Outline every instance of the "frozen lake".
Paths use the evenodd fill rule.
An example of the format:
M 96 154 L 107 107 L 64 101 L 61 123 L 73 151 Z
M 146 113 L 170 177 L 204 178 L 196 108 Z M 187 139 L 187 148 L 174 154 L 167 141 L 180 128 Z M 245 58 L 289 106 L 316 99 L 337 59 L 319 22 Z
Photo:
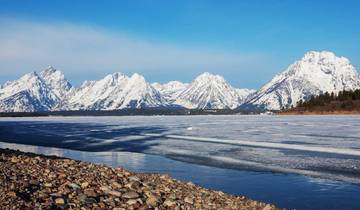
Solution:
M 57 151 L 61 156 L 113 165 L 121 165 L 136 171 L 168 173 L 179 179 L 193 181 L 204 186 L 237 194 L 243 194 L 252 198 L 273 203 L 281 207 L 304 209 L 320 209 L 360 209 L 360 202 L 356 197 L 360 192 L 360 116 L 244 116 L 165 116 L 95 117 L 60 117 L 38 118 L 0 118 L 0 141 L 12 143 L 70 149 L 66 150 L 37 147 L 27 147 L 16 145 L 24 150 L 32 148 L 33 152 L 48 154 L 48 152 Z M 132 164 L 140 155 L 146 164 Z M 12 144 L 1 144 L 1 147 L 17 147 Z

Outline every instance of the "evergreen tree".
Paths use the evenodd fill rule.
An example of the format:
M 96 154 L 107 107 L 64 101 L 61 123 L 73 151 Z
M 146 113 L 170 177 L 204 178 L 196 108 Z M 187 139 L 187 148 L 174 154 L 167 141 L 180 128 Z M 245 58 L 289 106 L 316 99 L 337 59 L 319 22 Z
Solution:
M 333 92 L 329 93 L 330 92 L 326 92 L 322 94 L 316 96 L 312 95 L 307 101 L 302 100 L 302 99 L 297 102 L 296 105 L 297 108 L 302 108 L 306 110 L 308 110 L 314 107 L 322 107 L 327 106 L 329 107 L 332 102 L 336 102 L 331 106 L 334 108 L 334 106 L 341 107 L 341 109 L 352 109 L 357 106 L 355 105 L 360 103 L 360 102 L 356 102 L 356 103 L 353 101 L 360 100 L 360 89 L 356 89 L 358 90 L 344 90 L 340 91 L 337 95 Z M 290 108 L 293 109 L 293 107 Z

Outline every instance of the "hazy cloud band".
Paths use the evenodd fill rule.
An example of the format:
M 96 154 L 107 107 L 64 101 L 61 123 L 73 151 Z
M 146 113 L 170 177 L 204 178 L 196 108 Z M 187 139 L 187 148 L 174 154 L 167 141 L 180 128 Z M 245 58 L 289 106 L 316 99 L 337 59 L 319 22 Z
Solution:
M 126 73 L 137 72 L 145 74 L 148 73 L 164 73 L 168 74 L 171 73 L 178 74 L 187 71 L 214 71 L 218 73 L 225 71 L 234 72 L 249 71 L 249 68 L 258 69 L 262 68 L 258 61 L 266 59 L 261 55 L 238 54 L 227 53 L 214 50 L 201 49 L 197 49 L 147 41 L 143 39 L 131 37 L 124 33 L 112 32 L 104 30 L 100 28 L 64 23 L 54 23 L 56 24 L 31 22 L 14 20 L 4 18 L 0 20 L 0 70 L 4 75 L 19 74 L 42 69 L 48 65 L 52 65 L 61 69 L 68 75 L 78 75 L 84 73 L 93 73 L 98 75 L 106 71 L 121 71 Z

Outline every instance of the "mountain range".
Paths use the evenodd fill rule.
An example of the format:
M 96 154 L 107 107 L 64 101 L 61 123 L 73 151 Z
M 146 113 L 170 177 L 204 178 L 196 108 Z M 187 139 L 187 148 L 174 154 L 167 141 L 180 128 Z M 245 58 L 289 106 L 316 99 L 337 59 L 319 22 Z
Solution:
M 326 92 L 338 92 L 342 90 L 360 89 L 360 77 L 357 71 L 347 58 L 337 57 L 334 53 L 325 51 L 319 52 L 312 51 L 305 54 L 303 58 L 290 65 L 285 71 L 277 75 L 273 79 L 258 90 L 233 88 L 221 75 L 214 75 L 206 72 L 198 76 L 190 84 L 174 81 L 164 84 L 147 82 L 144 77 L 136 73 L 130 76 L 119 73 L 113 73 L 97 81 L 86 81 L 79 87 L 73 87 L 60 70 L 50 67 L 38 73 L 34 72 L 26 74 L 19 79 L 0 86 L 0 112 L 33 112 L 67 110 L 106 110 L 154 108 L 222 109 L 250 109 L 277 110 L 294 106 L 300 100 L 308 100 L 311 95 L 316 95 Z

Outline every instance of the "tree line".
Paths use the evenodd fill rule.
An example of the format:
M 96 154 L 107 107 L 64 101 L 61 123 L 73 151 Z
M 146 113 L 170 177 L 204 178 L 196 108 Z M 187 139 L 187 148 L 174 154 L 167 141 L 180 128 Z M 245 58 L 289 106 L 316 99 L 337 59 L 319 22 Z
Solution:
M 314 95 L 310 97 L 310 99 L 306 101 L 300 100 L 297 104 L 295 109 L 309 110 L 315 107 L 326 107 L 336 109 L 356 109 L 359 107 L 360 101 L 360 89 L 356 89 L 358 90 L 345 90 L 341 91 L 337 94 L 333 92 L 330 93 L 328 92 L 315 96 Z

